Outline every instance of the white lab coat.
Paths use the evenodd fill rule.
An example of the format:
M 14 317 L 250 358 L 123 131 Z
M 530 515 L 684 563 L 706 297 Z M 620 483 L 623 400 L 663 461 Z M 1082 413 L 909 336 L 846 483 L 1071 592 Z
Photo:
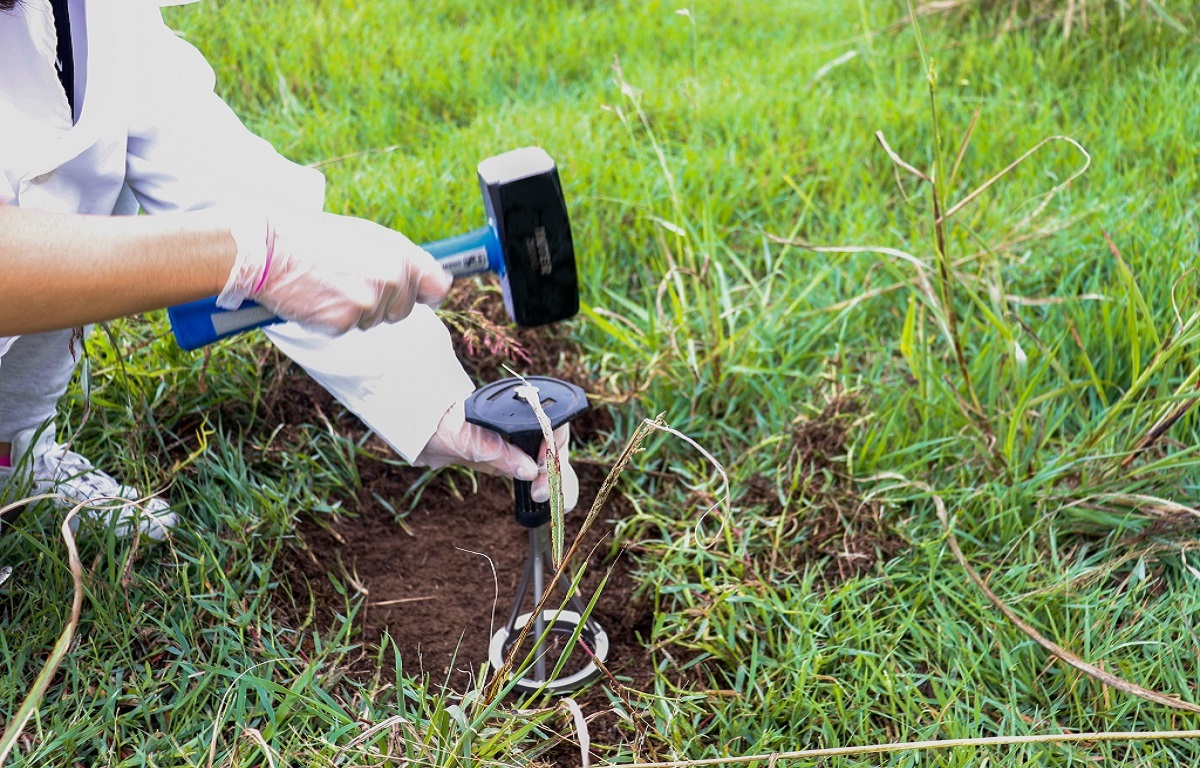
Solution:
M 197 210 L 247 201 L 277 209 L 320 211 L 323 205 L 324 179 L 317 171 L 295 165 L 278 154 L 268 143 L 250 133 L 214 92 L 215 75 L 201 54 L 163 24 L 159 3 L 148 0 L 70 0 L 76 71 L 74 126 L 32 121 L 39 93 L 21 71 L 0 69 L 0 135 L 0 203 L 63 213 L 116 214 L 135 213 L 138 203 L 146 213 Z M 419 454 L 448 407 L 474 389 L 453 353 L 447 331 L 430 309 L 419 306 L 409 318 L 398 324 L 329 339 L 288 323 L 267 332 L 273 341 L 410 461 Z M 10 57 L 23 40 L 0 40 L 8 43 Z M 51 71 L 52 80 L 59 99 L 66 99 Z M 0 356 L 11 341 L 0 338 Z

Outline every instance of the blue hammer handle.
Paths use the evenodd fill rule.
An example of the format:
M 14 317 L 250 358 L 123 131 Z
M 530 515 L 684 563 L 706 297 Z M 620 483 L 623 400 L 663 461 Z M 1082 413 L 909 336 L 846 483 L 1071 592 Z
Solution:
M 185 350 L 195 350 L 219 340 L 251 329 L 284 321 L 253 301 L 245 301 L 238 309 L 226 310 L 216 307 L 216 296 L 167 308 L 172 331 L 180 347 Z M 490 271 L 503 276 L 505 271 L 500 244 L 493 226 L 486 226 L 468 233 L 422 245 L 455 279 Z

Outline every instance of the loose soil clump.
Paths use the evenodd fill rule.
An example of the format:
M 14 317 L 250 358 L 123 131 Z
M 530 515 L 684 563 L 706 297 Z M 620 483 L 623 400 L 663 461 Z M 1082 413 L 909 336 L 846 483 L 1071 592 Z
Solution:
M 846 457 L 847 442 L 863 415 L 861 402 L 839 389 L 824 395 L 825 405 L 819 413 L 795 419 L 789 440 L 784 442 L 776 458 L 779 469 L 777 478 L 752 477 L 742 490 L 739 503 L 762 508 L 767 518 L 785 518 L 783 540 L 791 543 L 763 554 L 763 572 L 774 574 L 799 571 L 813 563 L 823 563 L 823 583 L 833 585 L 869 572 L 878 564 L 897 555 L 908 546 L 878 501 L 864 498 L 856 481 L 847 474 Z

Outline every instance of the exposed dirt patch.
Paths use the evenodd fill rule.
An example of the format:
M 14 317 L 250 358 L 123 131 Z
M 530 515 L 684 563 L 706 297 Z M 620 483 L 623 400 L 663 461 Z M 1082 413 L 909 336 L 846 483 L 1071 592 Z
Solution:
M 298 533 L 307 549 L 293 561 L 299 575 L 310 583 L 320 611 L 328 620 L 345 611 L 345 600 L 333 583 L 364 598 L 357 620 L 365 644 L 376 648 L 387 632 L 403 659 L 405 672 L 462 693 L 479 685 L 480 666 L 486 663 L 492 632 L 505 623 L 529 551 L 528 532 L 513 521 L 511 484 L 495 478 L 479 477 L 478 490 L 434 480 L 421 488 L 416 503 L 409 508 L 420 471 L 394 467 L 366 458 L 358 460 L 364 488 L 350 508 L 355 514 L 298 520 Z M 624 513 L 624 504 L 616 498 L 585 538 L 581 553 L 590 565 L 580 597 L 588 601 L 603 577 L 611 571 L 594 615 L 614 642 L 610 656 L 613 672 L 631 673 L 628 663 L 645 655 L 637 639 L 649 635 L 651 608 L 634 599 L 630 566 L 613 537 L 613 519 Z M 604 477 L 595 467 L 581 467 L 582 498 L 593 497 Z M 568 533 L 574 535 L 583 519 L 582 509 L 568 517 Z
M 402 466 L 382 441 L 370 436 L 356 462 L 362 489 L 349 489 L 340 515 L 302 513 L 295 526 L 299 544 L 280 564 L 300 602 L 311 592 L 318 627 L 336 626 L 350 602 L 358 604 L 355 640 L 362 643 L 366 653 L 346 671 L 363 679 L 392 676 L 390 652 L 382 670 L 376 668 L 374 649 L 389 641 L 402 659 L 404 673 L 460 694 L 481 685 L 492 635 L 507 619 L 529 551 L 528 531 L 514 521 L 511 482 L 479 475 L 476 486 L 466 474 L 448 470 L 429 478 L 426 470 Z M 653 620 L 653 605 L 637 596 L 631 561 L 615 538 L 615 523 L 631 509 L 618 488 L 582 541 L 577 560 L 588 564 L 579 595 L 586 603 L 606 579 L 592 617 L 604 628 L 610 641 L 607 669 L 624 685 L 636 691 L 649 690 L 654 677 L 653 656 L 646 648 Z M 594 391 L 560 329 L 520 331 L 507 327 L 498 296 L 457 289 L 451 304 L 461 311 L 450 322 L 457 349 L 479 383 L 506 376 L 504 363 L 523 373 L 552 375 Z M 297 367 L 280 370 L 266 405 L 271 422 L 287 425 L 331 423 L 338 432 L 362 442 L 366 429 Z M 575 696 L 590 719 L 590 738 L 600 747 L 629 741 L 609 703 L 610 686 L 602 682 Z M 567 518 L 568 543 L 575 536 L 608 471 L 606 467 L 576 462 L 581 488 L 579 508 Z M 572 423 L 574 445 L 598 438 L 613 428 L 610 415 L 599 407 Z M 284 426 L 277 440 L 304 440 L 302 435 L 288 436 L 295 426 Z M 311 610 L 304 604 L 280 606 L 303 617 Z M 564 751 L 562 765 L 579 760 L 578 749 Z
M 768 572 L 802 568 L 813 562 L 824 562 L 826 582 L 837 583 L 869 571 L 877 563 L 894 557 L 907 546 L 878 502 L 866 499 L 846 468 L 846 445 L 858 419 L 864 416 L 860 401 L 840 389 L 828 395 L 821 413 L 796 419 L 789 440 L 777 458 L 778 473 L 775 478 L 755 477 L 746 485 L 739 499 L 740 504 L 765 508 L 767 517 L 786 517 L 784 540 L 792 542 L 786 549 L 766 552 Z

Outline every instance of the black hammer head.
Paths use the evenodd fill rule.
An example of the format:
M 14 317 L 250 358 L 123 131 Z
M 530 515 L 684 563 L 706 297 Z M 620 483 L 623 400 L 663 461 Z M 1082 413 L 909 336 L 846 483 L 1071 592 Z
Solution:
M 500 277 L 505 304 L 510 316 L 519 327 L 532 327 L 560 321 L 574 316 L 579 310 L 579 292 L 573 243 L 568 215 L 555 163 L 542 148 L 526 147 L 489 158 L 479 164 L 478 172 L 490 227 L 494 229 L 503 254 L 504 272 Z

